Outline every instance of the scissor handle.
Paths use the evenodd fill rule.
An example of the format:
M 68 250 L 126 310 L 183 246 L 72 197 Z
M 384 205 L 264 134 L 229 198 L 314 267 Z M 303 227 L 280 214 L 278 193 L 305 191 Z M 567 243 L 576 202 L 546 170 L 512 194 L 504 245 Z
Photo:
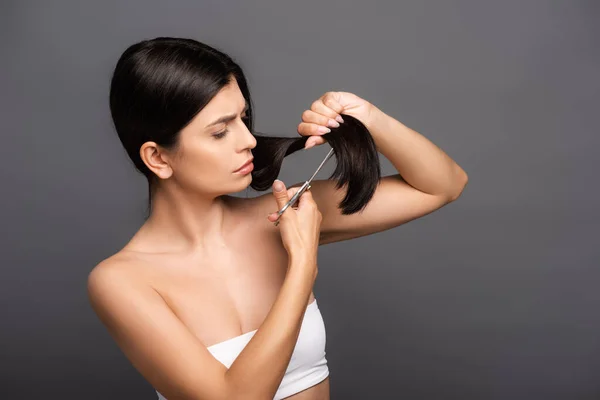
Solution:
M 280 217 L 287 208 L 296 202 L 299 197 L 307 190 L 311 188 L 309 181 L 305 181 L 303 185 L 300 188 L 292 197 L 282 208 L 282 209 L 277 212 L 277 218 L 275 222 L 275 226 L 278 226 Z

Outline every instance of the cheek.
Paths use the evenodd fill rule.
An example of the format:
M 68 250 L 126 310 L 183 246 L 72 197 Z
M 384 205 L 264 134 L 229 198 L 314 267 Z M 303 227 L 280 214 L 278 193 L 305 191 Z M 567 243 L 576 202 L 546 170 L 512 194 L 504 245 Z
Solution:
M 179 161 L 181 165 L 180 169 L 185 169 L 186 172 L 193 171 L 197 173 L 209 172 L 212 169 L 218 168 L 218 164 L 214 164 L 219 161 L 219 157 L 217 146 L 211 142 L 211 138 L 193 137 L 183 141 L 180 150 L 181 157 Z
M 202 147 L 198 146 L 187 146 L 178 162 L 178 177 L 182 184 L 189 186 L 193 186 L 197 188 L 214 187 L 215 182 L 222 181 L 223 175 L 229 173 L 231 168 L 231 163 L 224 154 L 213 146 L 205 144 Z

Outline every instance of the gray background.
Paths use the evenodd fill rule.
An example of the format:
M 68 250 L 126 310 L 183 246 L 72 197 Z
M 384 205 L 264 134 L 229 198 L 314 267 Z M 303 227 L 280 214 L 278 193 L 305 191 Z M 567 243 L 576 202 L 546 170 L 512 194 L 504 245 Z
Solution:
M 327 90 L 350 90 L 437 143 L 467 171 L 471 181 L 459 200 L 430 215 L 393 230 L 320 248 L 319 278 L 314 289 L 328 330 L 327 347 L 333 399 L 600 399 L 600 310 L 598 148 L 600 2 L 596 1 L 415 1 L 389 2 L 169 1 L 37 2 L 3 1 L 0 7 L 2 161 L 0 315 L 0 394 L 9 399 L 154 399 L 154 390 L 129 364 L 90 309 L 84 285 L 93 266 L 120 248 L 141 224 L 146 200 L 146 181 L 134 171 L 112 128 L 108 106 L 109 77 L 121 52 L 135 41 L 160 36 L 189 36 L 225 50 L 245 68 L 256 106 L 256 129 L 294 137 L 303 110 Z M 330 148 L 326 145 L 288 157 L 280 177 L 288 184 L 306 179 Z M 396 173 L 390 162 L 381 156 L 384 175 Z M 255 196 L 251 189 L 238 195 Z

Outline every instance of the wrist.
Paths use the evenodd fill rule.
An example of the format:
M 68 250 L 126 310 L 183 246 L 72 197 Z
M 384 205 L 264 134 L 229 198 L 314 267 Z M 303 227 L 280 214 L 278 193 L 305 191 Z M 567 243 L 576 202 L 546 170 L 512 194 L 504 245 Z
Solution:
M 371 104 L 370 108 L 364 123 L 365 127 L 371 132 L 374 131 L 381 130 L 381 128 L 385 123 L 385 121 L 388 116 L 380 109 L 376 105 Z
M 312 257 L 305 249 L 301 250 L 289 252 L 288 263 L 288 267 L 296 266 L 301 265 L 305 265 L 310 262 L 314 262 L 314 257 Z

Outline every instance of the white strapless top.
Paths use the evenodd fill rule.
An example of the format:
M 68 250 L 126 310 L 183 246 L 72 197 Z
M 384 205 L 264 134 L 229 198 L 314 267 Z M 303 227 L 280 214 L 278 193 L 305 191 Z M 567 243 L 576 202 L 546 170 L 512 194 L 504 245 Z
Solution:
M 315 300 L 307 306 L 305 312 L 297 341 L 285 374 L 273 400 L 280 400 L 320 383 L 329 375 L 329 371 L 325 355 L 326 333 L 324 322 L 315 298 Z M 229 368 L 257 331 L 255 330 L 207 347 L 208 351 L 224 365 Z M 158 400 L 167 400 L 158 391 Z

